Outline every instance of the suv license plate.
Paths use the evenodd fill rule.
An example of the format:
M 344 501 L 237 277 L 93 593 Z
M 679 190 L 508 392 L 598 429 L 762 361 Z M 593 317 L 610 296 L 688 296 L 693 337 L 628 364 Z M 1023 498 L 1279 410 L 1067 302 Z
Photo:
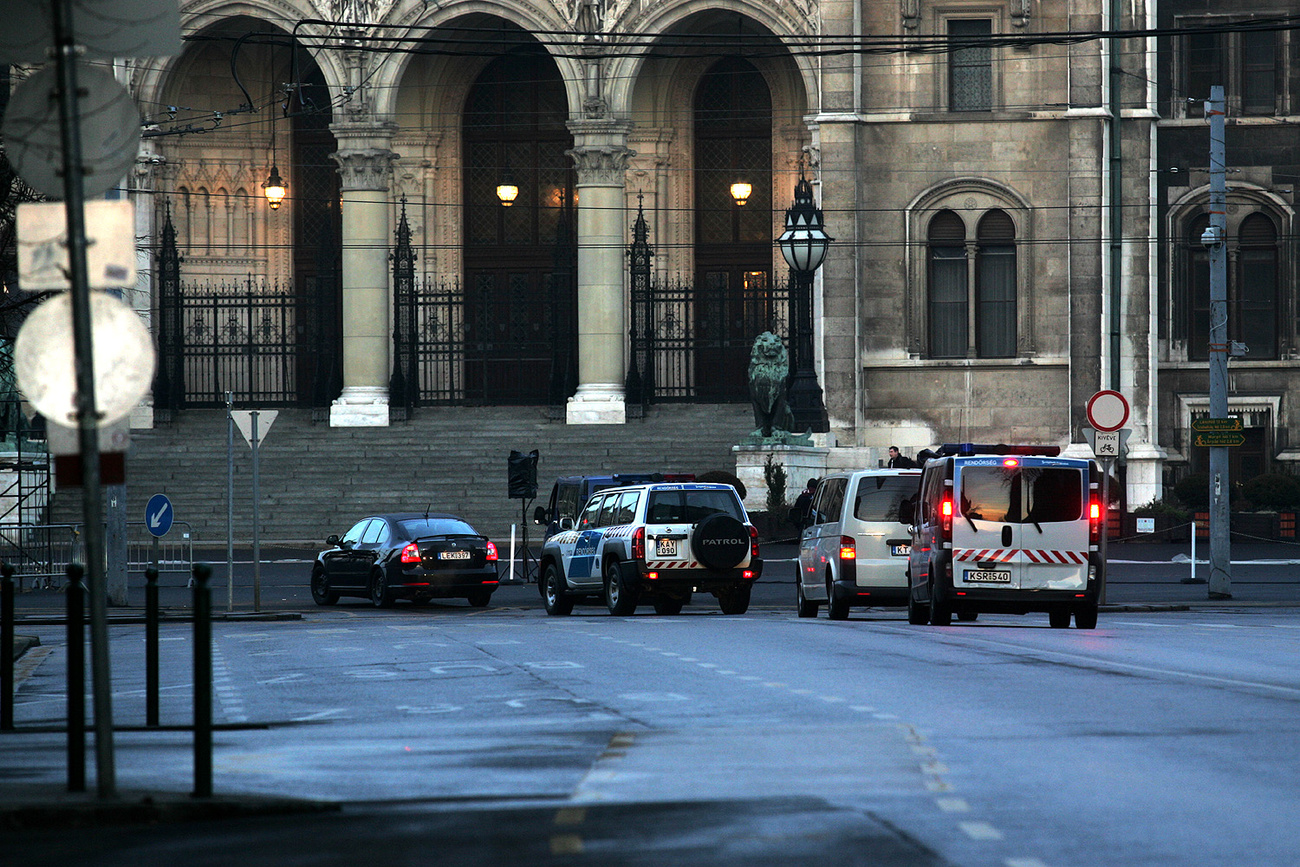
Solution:
M 905 544 L 890 545 L 890 552 L 892 556 L 910 556 L 912 546 Z
M 656 555 L 659 557 L 676 557 L 678 552 L 677 540 L 670 538 L 658 538 L 656 541 Z
M 440 560 L 467 560 L 471 558 L 471 554 L 469 551 L 457 550 L 440 552 L 438 556 Z
M 993 570 L 974 570 L 965 572 L 965 582 L 970 583 L 1011 583 L 1011 576 L 1009 571 Z

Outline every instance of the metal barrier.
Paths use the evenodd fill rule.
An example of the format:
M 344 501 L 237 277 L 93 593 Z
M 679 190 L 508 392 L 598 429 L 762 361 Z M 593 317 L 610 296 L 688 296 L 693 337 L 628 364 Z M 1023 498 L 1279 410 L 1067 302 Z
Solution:
M 63 589 L 66 584 L 67 566 L 72 563 L 85 563 L 83 524 L 52 524 L 42 525 L 0 524 L 0 560 L 13 565 L 18 591 L 45 589 Z M 158 539 L 158 568 L 160 573 L 191 574 L 193 567 L 193 542 L 190 523 L 177 521 L 166 536 Z M 153 562 L 155 540 L 144 522 L 127 523 L 127 573 L 143 573 Z

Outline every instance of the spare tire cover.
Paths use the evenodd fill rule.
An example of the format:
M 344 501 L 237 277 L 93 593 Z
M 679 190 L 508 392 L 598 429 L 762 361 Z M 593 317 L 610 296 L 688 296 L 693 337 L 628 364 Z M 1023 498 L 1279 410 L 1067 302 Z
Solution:
M 706 518 L 694 527 L 690 546 L 695 558 L 708 569 L 723 570 L 734 568 L 743 561 L 750 550 L 751 538 L 747 527 L 733 517 L 723 514 L 715 514 Z

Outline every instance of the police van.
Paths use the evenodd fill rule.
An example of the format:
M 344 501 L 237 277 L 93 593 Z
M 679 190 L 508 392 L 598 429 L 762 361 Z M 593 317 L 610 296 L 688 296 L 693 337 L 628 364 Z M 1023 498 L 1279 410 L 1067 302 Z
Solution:
M 903 513 L 911 525 L 911 549 L 908 566 L 908 620 L 913 624 L 949 625 L 953 616 L 971 621 L 980 613 L 1047 612 L 1052 628 L 1068 628 L 1072 616 L 1078 629 L 1095 629 L 1105 565 L 1099 553 L 1103 516 L 1100 494 L 1100 469 L 1094 460 L 1060 457 L 1058 447 L 951 444 L 943 446 L 924 466 L 917 498 Z

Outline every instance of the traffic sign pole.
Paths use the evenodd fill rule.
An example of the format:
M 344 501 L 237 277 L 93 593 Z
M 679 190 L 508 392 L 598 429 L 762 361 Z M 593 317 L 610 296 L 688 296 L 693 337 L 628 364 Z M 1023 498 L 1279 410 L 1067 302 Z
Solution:
M 1221 85 L 1214 85 L 1205 112 L 1210 124 L 1210 182 L 1209 225 L 1201 240 L 1208 250 L 1210 279 L 1209 381 L 1210 414 L 1213 419 L 1227 419 L 1228 305 L 1227 301 L 1225 112 L 1224 89 Z M 1227 445 L 1211 445 L 1209 458 L 1210 482 L 1210 574 L 1208 584 L 1208 599 L 1231 599 L 1230 531 L 1229 524 L 1229 465 Z

